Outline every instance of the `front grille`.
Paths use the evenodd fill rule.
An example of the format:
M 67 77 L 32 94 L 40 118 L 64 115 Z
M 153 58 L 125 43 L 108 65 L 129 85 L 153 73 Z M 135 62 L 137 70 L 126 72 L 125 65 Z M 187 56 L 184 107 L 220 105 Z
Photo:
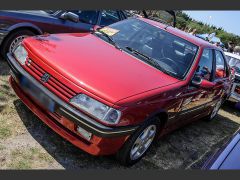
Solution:
M 32 60 L 28 60 L 28 62 L 26 68 L 29 73 L 37 80 L 50 90 L 52 92 L 61 97 L 66 101 L 67 101 L 77 94 L 77 93 L 58 80 L 52 76 L 51 75 L 47 82 L 42 82 L 41 80 L 42 76 L 47 72 L 43 69 L 33 61 Z

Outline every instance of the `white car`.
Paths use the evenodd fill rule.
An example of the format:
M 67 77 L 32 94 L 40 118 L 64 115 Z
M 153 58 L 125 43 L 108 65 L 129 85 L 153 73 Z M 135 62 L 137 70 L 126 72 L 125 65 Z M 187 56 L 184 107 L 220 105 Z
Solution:
M 230 101 L 236 102 L 240 102 L 240 55 L 227 52 L 224 52 L 227 59 L 227 61 L 230 67 L 234 68 L 235 70 L 235 78 L 231 93 L 230 97 L 229 98 Z

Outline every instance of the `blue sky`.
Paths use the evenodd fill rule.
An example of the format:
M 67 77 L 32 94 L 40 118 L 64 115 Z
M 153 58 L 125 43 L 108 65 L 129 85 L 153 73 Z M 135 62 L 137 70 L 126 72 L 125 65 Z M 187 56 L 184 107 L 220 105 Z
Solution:
M 196 20 L 201 21 L 208 24 L 214 25 L 217 27 L 221 27 L 228 32 L 233 33 L 240 36 L 240 11 L 183 11 L 186 13 L 192 18 Z

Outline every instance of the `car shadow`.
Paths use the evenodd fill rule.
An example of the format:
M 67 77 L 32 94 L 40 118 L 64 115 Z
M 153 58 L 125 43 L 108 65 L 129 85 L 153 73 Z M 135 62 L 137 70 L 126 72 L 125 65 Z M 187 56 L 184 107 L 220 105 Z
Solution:
M 0 59 L 0 114 L 6 107 L 9 99 L 7 98 L 10 97 L 14 97 L 15 95 L 11 89 L 8 84 L 9 84 L 8 80 L 10 69 L 6 61 L 1 58 Z
M 93 169 L 100 168 L 109 169 L 114 167 L 117 168 L 122 168 L 115 160 L 113 156 L 95 157 L 88 154 L 65 140 L 52 130 L 46 125 L 36 116 L 18 99 L 13 102 L 19 116 L 30 134 L 54 159 L 66 169 Z
M 8 65 L 6 60 L 0 57 L 0 76 L 6 76 L 10 75 L 10 69 Z
M 236 108 L 236 103 L 228 101 L 226 101 L 222 106 L 222 108 L 223 110 L 235 115 L 240 117 L 240 110 Z
M 200 168 L 209 156 L 225 143 L 239 127 L 239 124 L 226 117 L 218 115 L 212 122 L 198 121 L 177 130 L 159 139 L 148 154 L 140 162 L 129 168 L 138 169 L 157 169 Z M 95 157 L 84 152 L 62 138 L 52 130 L 49 128 L 38 118 L 18 99 L 18 100 L 13 101 L 18 114 L 30 134 L 53 158 L 66 169 L 123 169 L 125 168 L 118 163 L 113 156 Z

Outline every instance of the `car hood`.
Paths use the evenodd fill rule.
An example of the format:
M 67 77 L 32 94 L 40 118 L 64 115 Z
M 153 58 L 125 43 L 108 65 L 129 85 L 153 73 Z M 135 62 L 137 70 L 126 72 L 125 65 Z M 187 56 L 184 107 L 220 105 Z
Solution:
M 126 53 L 115 48 L 115 47 L 92 34 L 87 33 L 83 34 L 78 33 L 76 34 L 64 34 L 46 35 L 26 38 L 24 42 L 25 46 L 43 61 L 74 83 L 88 91 L 111 103 L 115 103 L 123 99 L 158 88 L 170 85 L 179 81 L 179 80 L 165 74 L 140 60 Z

